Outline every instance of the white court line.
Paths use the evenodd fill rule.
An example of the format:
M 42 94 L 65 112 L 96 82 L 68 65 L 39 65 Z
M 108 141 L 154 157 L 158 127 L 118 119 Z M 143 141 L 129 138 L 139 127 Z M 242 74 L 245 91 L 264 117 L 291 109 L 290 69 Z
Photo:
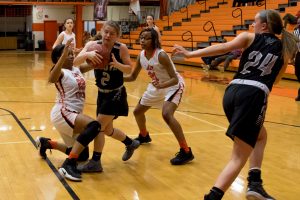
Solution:
M 188 134 L 199 133 L 204 133 L 219 132 L 224 132 L 224 130 L 218 130 L 220 129 L 216 130 L 217 129 L 213 130 L 203 130 L 199 131 L 201 130 L 197 131 L 184 131 L 184 134 Z M 175 133 L 171 132 L 159 133 L 155 133 L 151 132 L 150 135 L 153 136 L 168 135 L 172 135 Z M 137 136 L 135 135 L 137 134 L 133 135 L 129 134 L 128 136 L 133 137 Z
M 0 145 L 11 144 L 19 144 L 30 143 L 30 141 L 18 141 L 16 142 L 1 142 Z
M 195 117 L 191 115 L 189 115 L 180 111 L 174 111 L 177 112 L 179 114 L 189 117 L 195 120 L 197 120 L 210 125 L 220 128 L 223 131 L 227 130 L 227 128 L 218 125 L 202 119 Z M 138 100 L 141 98 L 134 95 L 127 93 L 127 96 L 129 96 Z M 88 80 L 89 82 L 93 82 L 94 83 L 93 81 Z
M 219 128 L 223 130 L 222 131 L 226 130 L 226 128 L 210 122 L 199 118 L 195 117 L 191 115 L 189 115 L 180 111 L 174 111 L 178 113 L 178 114 L 182 114 L 183 115 L 191 118 L 202 122 L 208 124 Z M 128 94 L 127 95 L 136 99 L 140 99 L 140 98 L 134 95 Z

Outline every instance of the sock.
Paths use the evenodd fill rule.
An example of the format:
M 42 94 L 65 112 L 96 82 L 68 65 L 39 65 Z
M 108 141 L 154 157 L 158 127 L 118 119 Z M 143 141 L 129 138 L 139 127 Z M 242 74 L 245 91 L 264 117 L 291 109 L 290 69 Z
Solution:
M 132 144 L 132 139 L 127 136 L 126 136 L 125 140 L 122 141 L 122 143 L 123 143 L 127 146 Z
M 49 143 L 52 149 L 55 149 L 57 146 L 57 141 L 49 140 Z
M 248 174 L 248 178 L 247 178 L 249 182 L 262 182 L 261 175 L 261 170 L 258 168 L 253 168 L 249 170 Z
M 187 144 L 185 140 L 181 141 L 179 141 L 180 148 L 184 149 L 184 150 L 187 154 L 190 150 L 190 149 Z
M 220 189 L 216 187 L 214 187 L 210 190 L 209 194 L 205 195 L 205 199 L 208 200 L 221 200 L 224 194 L 224 192 Z
M 72 147 L 68 147 L 65 152 L 66 155 L 69 155 L 72 149 Z
M 70 152 L 69 157 L 67 158 L 72 159 L 76 159 L 76 161 L 79 155 L 75 153 Z
M 92 160 L 97 161 L 99 161 L 101 157 L 102 152 L 98 152 L 94 151 L 93 152 Z
M 140 132 L 140 136 L 141 134 L 144 138 L 145 137 L 149 134 L 147 130 L 148 129 L 141 129 Z

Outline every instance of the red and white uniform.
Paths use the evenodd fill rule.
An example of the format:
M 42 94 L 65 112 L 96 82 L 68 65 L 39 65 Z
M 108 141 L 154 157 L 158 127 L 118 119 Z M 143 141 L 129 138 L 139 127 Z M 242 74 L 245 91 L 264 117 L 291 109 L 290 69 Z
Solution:
M 80 113 L 82 113 L 85 100 L 85 89 L 86 85 L 85 80 L 82 74 L 78 68 L 72 66 L 72 70 L 62 69 L 63 75 L 55 85 L 57 89 L 56 103 L 53 107 L 51 113 L 51 120 L 56 129 L 58 130 L 66 144 L 69 147 L 73 145 L 75 137 L 73 134 L 73 131 L 76 117 Z
M 62 42 L 62 44 L 66 44 L 69 39 L 73 38 L 73 41 L 71 43 L 73 47 L 76 47 L 76 41 L 75 34 L 72 32 L 71 34 L 67 34 L 64 30 L 61 34 L 63 34 L 64 38 Z
M 184 89 L 185 84 L 183 79 L 180 75 L 176 70 L 174 63 L 172 62 L 173 67 L 179 80 L 178 84 L 171 86 L 167 88 L 159 89 L 155 88 L 152 83 L 149 83 L 147 89 L 144 93 L 139 104 L 147 106 L 157 106 L 161 107 L 164 101 L 169 101 L 174 103 L 178 106 L 181 100 Z M 145 55 L 145 50 L 141 51 L 140 56 L 140 63 L 142 67 L 147 71 L 149 76 L 152 80 L 152 82 L 165 82 L 171 78 L 163 65 L 159 63 L 158 55 L 165 50 L 160 49 L 156 49 L 152 57 L 148 60 Z

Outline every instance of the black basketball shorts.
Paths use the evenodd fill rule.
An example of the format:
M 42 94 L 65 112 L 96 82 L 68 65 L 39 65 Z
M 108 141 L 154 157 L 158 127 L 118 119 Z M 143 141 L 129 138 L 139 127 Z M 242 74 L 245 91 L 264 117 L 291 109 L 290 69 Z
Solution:
M 223 102 L 223 107 L 228 120 L 230 124 L 226 133 L 232 140 L 235 136 L 237 137 L 254 148 L 260 131 L 262 127 L 264 121 L 267 105 L 267 101 L 268 95 L 262 90 L 254 86 L 248 85 L 236 84 L 232 84 L 227 87 L 224 95 Z
M 120 89 L 107 93 L 105 93 L 98 91 L 97 106 L 97 115 L 100 114 L 115 116 L 116 119 L 119 116 L 128 116 L 129 109 L 128 108 L 127 96 L 126 89 L 125 87 L 121 87 Z

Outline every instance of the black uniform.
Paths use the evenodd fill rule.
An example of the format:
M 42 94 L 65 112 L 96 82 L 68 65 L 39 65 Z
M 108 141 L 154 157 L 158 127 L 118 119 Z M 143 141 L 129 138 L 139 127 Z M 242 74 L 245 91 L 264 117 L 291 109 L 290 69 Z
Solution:
M 98 88 L 97 109 L 97 114 L 114 115 L 115 117 L 122 116 L 128 116 L 128 106 L 126 89 L 123 85 L 123 72 L 116 68 L 107 65 L 104 69 L 95 69 L 94 72 L 96 80 L 96 84 Z M 115 57 L 118 62 L 122 63 L 122 59 L 120 57 L 120 48 L 121 44 L 117 42 L 114 45 L 112 50 L 110 54 L 113 53 Z M 98 41 L 98 43 L 102 44 L 102 41 Z M 110 58 L 110 62 L 113 60 Z
M 238 71 L 233 80 L 227 88 L 223 100 L 223 107 L 230 124 L 226 134 L 233 139 L 236 136 L 248 144 L 254 147 L 261 128 L 263 124 L 267 105 L 267 97 L 283 65 L 282 44 L 280 40 L 275 35 L 268 33 L 264 33 L 262 34 L 256 34 L 253 42 L 243 53 L 240 62 Z

